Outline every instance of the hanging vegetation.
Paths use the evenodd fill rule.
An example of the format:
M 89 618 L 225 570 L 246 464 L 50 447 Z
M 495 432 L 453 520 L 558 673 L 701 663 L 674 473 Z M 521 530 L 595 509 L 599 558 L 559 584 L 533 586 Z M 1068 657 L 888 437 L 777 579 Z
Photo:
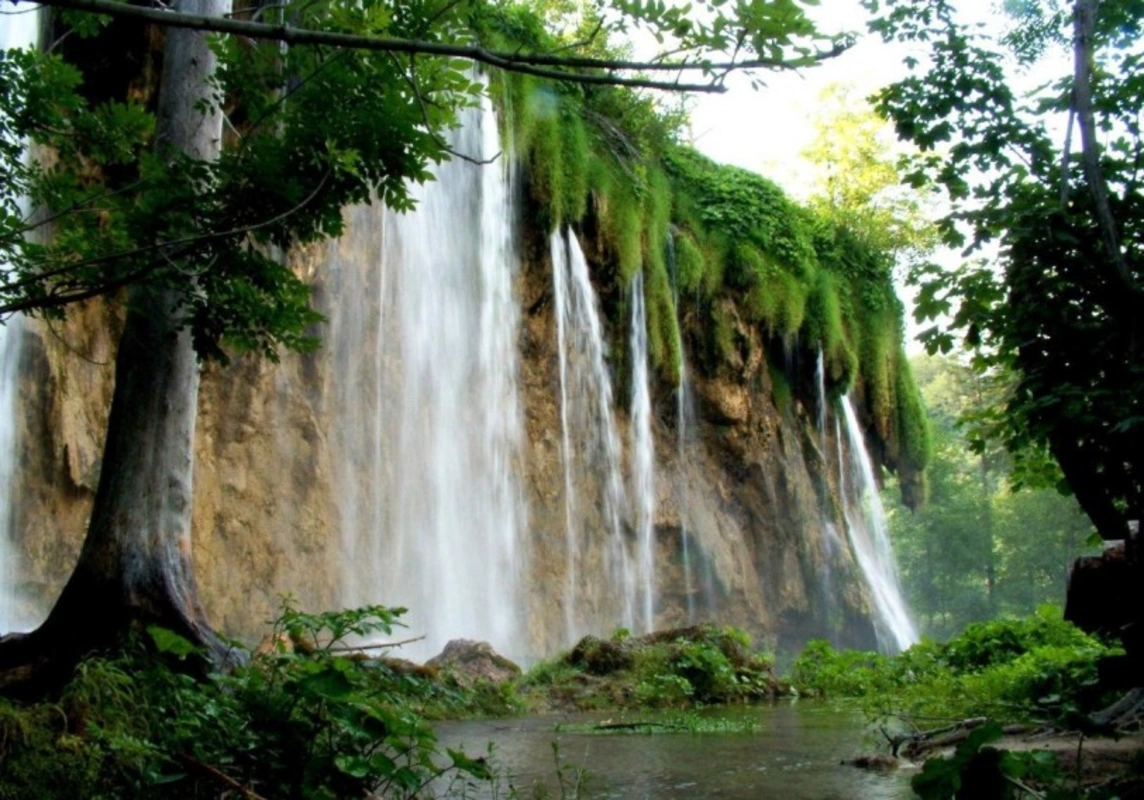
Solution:
M 568 224 L 597 233 L 599 248 L 598 274 L 627 288 L 638 271 L 644 270 L 651 360 L 665 382 L 677 382 L 683 358 L 679 303 L 696 307 L 711 359 L 696 368 L 714 370 L 734 354 L 733 316 L 753 324 L 775 348 L 824 353 L 829 391 L 837 395 L 853 390 L 862 395 L 886 462 L 904 474 L 903 484 L 919 497 L 930 444 L 924 413 L 902 349 L 903 311 L 892 284 L 893 255 L 821 210 L 801 207 L 768 179 L 744 169 L 717 164 L 681 142 L 686 116 L 626 87 L 558 87 L 527 75 L 498 75 L 496 91 L 505 111 L 505 137 L 524 169 L 533 218 L 543 229 Z M 560 47 L 540 26 L 522 23 L 519 10 L 490 15 L 484 22 L 507 46 L 523 35 L 528 46 Z M 674 264 L 668 265 L 668 245 L 674 249 Z

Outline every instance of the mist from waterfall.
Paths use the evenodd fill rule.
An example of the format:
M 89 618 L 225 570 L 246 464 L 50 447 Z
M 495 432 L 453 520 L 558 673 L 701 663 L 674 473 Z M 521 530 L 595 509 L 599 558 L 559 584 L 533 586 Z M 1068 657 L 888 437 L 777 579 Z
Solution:
M 550 245 L 553 273 L 553 296 L 557 325 L 565 502 L 566 580 L 564 595 L 567 641 L 573 641 L 586 632 L 600 633 L 621 625 L 630 629 L 636 625 L 636 571 L 623 531 L 623 513 L 627 503 L 621 470 L 621 446 L 613 412 L 613 387 L 605 356 L 605 344 L 597 299 L 590 280 L 587 262 L 576 235 L 569 229 L 551 233 Z M 597 592 L 582 592 L 588 581 L 596 586 Z
M 15 540 L 17 511 L 14 487 L 18 441 L 16 416 L 18 412 L 18 381 L 23 320 L 19 315 L 10 315 L 0 326 L 0 634 L 31 629 L 40 621 L 26 606 L 19 588 L 21 569 L 19 548 Z M 41 11 L 6 15 L 0 30 L 0 50 L 31 47 L 38 43 L 41 20 Z M 21 198 L 17 206 L 22 213 L 27 213 L 27 203 Z M 0 273 L 8 274 L 8 265 L 0 261 Z
M 849 397 L 843 397 L 840 402 L 850 454 L 850 466 L 847 470 L 843 452 L 842 433 L 838 431 L 840 487 L 848 536 L 856 559 L 871 593 L 876 612 L 875 629 L 883 650 L 901 651 L 916 643 L 918 635 L 902 594 L 895 560 L 888 534 L 886 515 L 868 451 Z M 846 494 L 846 475 L 854 495 Z
M 520 482 L 523 436 L 517 344 L 520 311 L 512 288 L 518 260 L 515 250 L 508 158 L 498 158 L 500 143 L 496 116 L 487 97 L 479 108 L 467 109 L 449 144 L 472 161 L 457 158 L 436 167 L 436 180 L 410 188 L 417 208 L 411 213 L 357 209 L 351 217 L 350 231 L 334 247 L 377 257 L 367 276 L 345 276 L 331 306 L 352 305 L 355 311 L 339 313 L 331 325 L 346 423 L 338 464 L 343 552 L 342 598 L 346 604 L 380 603 L 407 607 L 408 635 L 426 638 L 400 654 L 420 658 L 438 653 L 449 639 L 465 637 L 490 641 L 499 651 L 513 653 L 523 640 L 520 588 L 527 511 Z
M 651 408 L 648 363 L 648 343 L 643 274 L 641 270 L 634 278 L 631 289 L 631 320 L 630 343 L 631 375 L 631 401 L 630 414 L 631 428 L 632 490 L 638 546 L 638 590 L 640 601 L 640 624 L 643 632 L 651 632 L 654 628 L 655 588 L 655 552 L 654 519 L 655 506 L 654 465 L 655 458 L 651 424 Z

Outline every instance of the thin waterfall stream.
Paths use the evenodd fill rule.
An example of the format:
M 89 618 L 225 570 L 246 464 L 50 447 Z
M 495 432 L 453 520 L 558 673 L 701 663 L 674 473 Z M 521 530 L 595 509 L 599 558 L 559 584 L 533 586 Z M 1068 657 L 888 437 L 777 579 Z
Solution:
M 853 495 L 847 495 L 843 479 L 847 473 L 843 456 L 841 430 L 838 435 L 840 478 L 840 495 L 843 499 L 847 530 L 855 557 L 870 590 L 876 612 L 875 627 L 884 649 L 902 651 L 916 643 L 919 638 L 902 594 L 895 561 L 889 538 L 886 517 L 868 450 L 849 397 L 842 397 L 841 404 L 851 459 L 849 474 Z
M 632 485 L 635 504 L 635 521 L 639 550 L 638 564 L 641 631 L 650 633 L 654 628 L 655 590 L 656 586 L 654 556 L 655 551 L 654 528 L 655 499 L 654 476 L 655 456 L 651 425 L 651 407 L 648 362 L 648 343 L 643 271 L 636 274 L 631 287 L 631 333 L 630 340 L 631 376 L 631 412 Z
M 565 611 L 568 642 L 587 632 L 609 631 L 619 625 L 629 628 L 635 627 L 637 597 L 636 568 L 624 534 L 623 513 L 628 506 L 621 468 L 621 445 L 613 411 L 613 387 L 605 356 L 605 343 L 596 294 L 590 280 L 586 258 L 575 234 L 569 229 L 551 233 L 554 299 L 558 338 L 565 503 L 566 566 Z M 594 602 L 588 602 L 581 586 L 591 579 L 597 586 Z
M 694 624 L 697 617 L 696 600 L 695 596 L 696 590 L 692 551 L 691 535 L 688 524 L 687 510 L 690 504 L 688 493 L 687 461 L 691 435 L 695 428 L 694 403 L 688 378 L 687 364 L 680 346 L 679 383 L 677 389 L 677 449 L 678 467 L 677 502 L 680 508 L 680 523 L 681 555 L 688 624 Z
M 676 502 L 680 510 L 680 547 L 687 617 L 688 625 L 694 624 L 697 620 L 696 585 L 692 536 L 688 515 L 691 504 L 688 473 L 689 463 L 689 448 L 694 444 L 692 440 L 697 429 L 694 398 L 690 382 L 686 351 L 683 340 L 683 325 L 680 301 L 678 267 L 674 235 L 668 235 L 665 250 L 672 283 L 673 304 L 680 318 L 677 330 L 679 338 L 678 349 L 680 356 L 678 382 L 676 390 L 676 451 L 678 463 L 676 490 Z M 711 577 L 709 571 L 704 586 L 704 605 L 709 609 L 713 607 Z

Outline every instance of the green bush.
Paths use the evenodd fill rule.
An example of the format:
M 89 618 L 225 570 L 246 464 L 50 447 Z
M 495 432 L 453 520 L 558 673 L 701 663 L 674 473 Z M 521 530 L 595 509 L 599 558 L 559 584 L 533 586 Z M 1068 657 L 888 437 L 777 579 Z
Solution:
M 624 631 L 608 639 L 587 636 L 562 658 L 536 665 L 521 681 L 521 693 L 549 700 L 548 706 L 588 708 L 627 707 L 677 708 L 774 697 L 778 685 L 773 676 L 773 662 L 769 657 L 750 653 L 750 638 L 737 629 L 703 625 L 633 637 Z
M 117 656 L 86 659 L 58 697 L 28 706 L 0 703 L 0 798 L 190 798 L 252 793 L 265 797 L 332 798 L 373 796 L 414 797 L 430 782 L 451 772 L 479 780 L 490 777 L 485 764 L 454 751 L 442 752 L 422 713 L 424 705 L 462 702 L 453 689 L 343 648 L 346 638 L 390 631 L 401 611 L 373 608 L 312 616 L 286 607 L 271 640 L 282 645 L 227 674 L 200 680 L 186 671 L 187 662 L 198 657 L 190 643 L 169 631 L 153 629 Z
M 791 682 L 801 694 L 862 698 L 871 708 L 952 717 L 985 715 L 1024 718 L 1098 704 L 1096 662 L 1111 650 L 1061 618 L 1060 611 L 1046 606 L 1029 618 L 970 624 L 962 633 L 943 644 L 925 640 L 895 657 L 860 651 L 836 651 L 826 641 L 810 641 L 792 667 Z

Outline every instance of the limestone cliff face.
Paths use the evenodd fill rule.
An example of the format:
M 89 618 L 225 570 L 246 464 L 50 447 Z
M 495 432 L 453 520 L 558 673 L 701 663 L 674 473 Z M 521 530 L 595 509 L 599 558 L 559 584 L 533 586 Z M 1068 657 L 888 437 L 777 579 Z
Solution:
M 758 330 L 737 320 L 733 306 L 724 311 L 734 323 L 735 356 L 720 364 L 702 364 L 700 321 L 684 318 L 697 416 L 688 446 L 679 447 L 676 387 L 659 383 L 652 389 L 656 460 L 656 622 L 661 628 L 707 617 L 742 627 L 773 646 L 791 646 L 815 635 L 858 646 L 875 645 L 869 596 L 851 556 L 829 527 L 841 527 L 837 479 L 837 442 L 816 430 L 814 385 L 807 379 L 784 392 L 776 391 L 768 364 L 774 360 Z M 353 378 L 351 353 L 334 357 L 332 344 L 312 355 L 285 355 L 278 364 L 246 357 L 206 368 L 202 384 L 195 473 L 194 558 L 207 612 L 225 633 L 252 641 L 261 635 L 282 594 L 293 594 L 304 608 L 334 607 L 345 597 L 338 496 L 354 478 L 354 467 L 339 460 L 347 432 L 333 397 Z M 18 543 L 23 559 L 19 589 L 30 605 L 46 611 L 76 559 L 98 474 L 103 428 L 111 395 L 118 316 L 102 304 L 76 310 L 65 325 L 28 324 L 23 346 Z M 566 644 L 563 603 L 565 515 L 555 321 L 551 301 L 551 266 L 540 234 L 526 233 L 517 287 L 521 310 L 519 339 L 526 448 L 523 457 L 529 519 L 524 537 L 523 638 L 513 654 L 538 656 Z M 347 282 L 346 268 L 367 275 L 379 251 L 376 236 L 352 246 L 336 243 L 293 256 L 296 267 L 315 281 L 317 303 L 329 316 L 339 312 L 331 282 Z M 584 572 L 582 591 L 588 604 L 607 605 L 590 569 Z M 585 563 L 599 565 L 603 556 L 589 548 Z M 332 276 L 327 264 L 336 258 L 342 271 Z M 624 332 L 618 329 L 608 340 L 622 343 Z M 628 425 L 623 410 L 616 413 L 622 430 Z
M 876 643 L 868 594 L 848 549 L 828 543 L 827 521 L 841 529 L 836 463 L 829 468 L 822 446 L 834 453 L 835 439 L 820 441 L 815 428 L 815 397 L 784 402 L 776 399 L 767 367 L 767 357 L 758 328 L 736 321 L 737 356 L 730 362 L 691 372 L 697 419 L 684 447 L 679 447 L 678 387 L 659 381 L 654 388 L 653 418 L 656 458 L 656 628 L 680 626 L 696 619 L 710 619 L 744 628 L 758 641 L 785 649 L 815 637 L 828 637 L 849 646 L 874 648 Z M 528 243 L 521 277 L 523 378 L 526 401 L 533 566 L 529 584 L 530 636 L 547 651 L 561 645 L 561 617 L 556 608 L 563 579 L 563 493 L 555 320 L 551 300 L 551 267 L 539 237 Z M 697 317 L 683 320 L 690 345 L 702 338 Z M 608 341 L 622 341 L 623 330 L 612 330 Z M 691 576 L 685 575 L 684 536 Z M 629 422 L 621 409 L 621 428 Z

